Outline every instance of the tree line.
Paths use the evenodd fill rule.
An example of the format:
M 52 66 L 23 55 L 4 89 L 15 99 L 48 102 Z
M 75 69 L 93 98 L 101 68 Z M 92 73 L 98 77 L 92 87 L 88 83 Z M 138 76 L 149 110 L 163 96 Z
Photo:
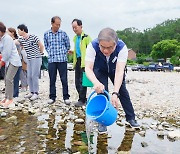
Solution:
M 180 65 L 180 19 L 176 19 L 174 20 L 167 20 L 160 24 L 157 24 L 155 27 L 146 29 L 142 32 L 139 30 L 133 27 L 129 28 L 127 28 L 121 31 L 119 30 L 117 31 L 118 37 L 124 41 L 127 45 L 127 47 L 133 50 L 137 53 L 137 60 L 140 60 L 140 63 L 142 63 L 148 59 L 152 57 L 153 61 L 157 61 L 159 59 L 164 59 L 165 62 L 167 58 L 170 58 L 171 63 L 175 65 Z

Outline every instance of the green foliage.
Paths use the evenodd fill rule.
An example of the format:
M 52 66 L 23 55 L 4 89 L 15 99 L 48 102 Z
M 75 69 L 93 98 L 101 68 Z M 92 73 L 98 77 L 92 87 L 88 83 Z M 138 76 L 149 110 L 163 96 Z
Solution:
M 138 53 L 150 54 L 152 50 L 153 45 L 163 40 L 171 40 L 176 39 L 179 43 L 180 41 L 180 19 L 177 19 L 173 20 L 168 20 L 162 23 L 155 26 L 154 28 L 150 29 L 146 29 L 142 32 L 135 28 L 127 28 L 121 31 L 119 30 L 117 31 L 118 37 L 124 41 L 127 45 L 127 47 L 132 49 Z M 142 61 L 143 59 L 139 60 Z
M 143 64 L 144 66 L 148 66 L 149 64 L 149 62 L 143 62 Z
M 127 28 L 122 31 L 117 31 L 117 33 L 118 37 L 124 41 L 128 47 L 128 48 L 132 48 L 134 51 L 138 51 L 139 49 L 140 39 L 142 35 L 142 34 L 138 29 L 132 28 Z
M 148 55 L 142 54 L 144 53 L 140 54 L 141 53 L 137 54 L 137 58 L 136 62 L 139 64 L 142 64 L 147 61 Z
M 170 62 L 175 65 L 178 66 L 180 66 L 180 50 L 178 50 L 175 55 L 171 57 Z
M 127 65 L 135 65 L 136 63 L 136 61 L 132 60 L 127 60 Z
M 153 45 L 151 55 L 154 60 L 157 60 L 158 58 L 162 58 L 166 61 L 167 58 L 170 58 L 175 55 L 179 47 L 179 44 L 177 40 L 163 40 L 159 42 L 158 43 Z

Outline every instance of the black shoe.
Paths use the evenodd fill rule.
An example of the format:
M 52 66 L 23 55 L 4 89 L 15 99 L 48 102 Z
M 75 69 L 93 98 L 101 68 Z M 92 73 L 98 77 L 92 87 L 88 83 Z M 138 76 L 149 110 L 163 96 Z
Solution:
M 86 104 L 80 100 L 74 104 L 76 107 L 81 107 Z
M 5 93 L 5 88 L 4 88 L 0 91 L 3 93 Z
M 107 126 L 104 125 L 100 123 L 98 125 L 98 130 L 99 134 L 102 134 L 107 132 Z
M 137 121 L 133 119 L 131 120 L 127 120 L 126 123 L 128 125 L 132 128 L 140 128 L 140 126 L 137 122 Z

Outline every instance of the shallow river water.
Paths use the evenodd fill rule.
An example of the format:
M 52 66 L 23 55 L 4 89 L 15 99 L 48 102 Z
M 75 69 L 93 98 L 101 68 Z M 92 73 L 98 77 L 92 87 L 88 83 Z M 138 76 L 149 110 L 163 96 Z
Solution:
M 60 153 L 69 153 L 69 154 L 78 152 L 81 153 L 88 153 L 87 139 L 85 130 L 85 124 L 78 124 L 71 120 L 63 120 L 65 117 L 60 116 L 61 110 L 57 110 L 52 114 L 42 114 L 37 117 L 27 113 L 23 113 L 19 111 L 13 112 L 6 117 L 5 118 L 1 117 L 0 120 L 0 153 L 25 153 L 29 154 L 34 153 L 47 153 L 51 154 Z M 150 128 L 146 130 L 145 136 L 139 134 L 140 130 L 133 130 L 124 125 L 120 126 L 115 123 L 108 127 L 108 134 L 98 134 L 96 128 L 90 137 L 91 149 L 89 153 L 105 154 L 106 153 L 113 154 L 117 153 L 152 154 L 158 154 L 162 153 L 173 154 L 178 154 L 180 150 L 180 141 L 171 141 L 165 136 L 162 138 L 157 137 L 157 131 Z M 145 123 L 147 125 L 151 125 L 151 123 L 158 121 L 151 118 L 144 118 L 138 121 L 141 125 Z M 79 116 L 79 110 L 69 111 L 65 116 Z M 6 121 L 7 117 L 15 116 L 18 118 L 14 121 Z M 147 143 L 147 146 L 143 147 L 142 142 Z M 126 123 L 123 119 L 121 123 Z M 86 117 L 80 117 L 84 119 Z M 173 129 L 179 129 L 178 127 Z

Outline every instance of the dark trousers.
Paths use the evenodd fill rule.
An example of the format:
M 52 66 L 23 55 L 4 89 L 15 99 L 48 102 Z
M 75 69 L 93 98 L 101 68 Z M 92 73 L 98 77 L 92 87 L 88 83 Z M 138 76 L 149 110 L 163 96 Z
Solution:
M 64 100 L 69 99 L 70 95 L 68 93 L 68 88 L 67 73 L 67 62 L 54 62 L 52 63 L 48 63 L 48 69 L 50 81 L 50 91 L 49 98 L 55 100 L 56 98 L 56 86 L 57 70 L 58 70 L 60 78 L 62 84 L 63 98 Z
M 13 80 L 14 84 L 14 89 L 13 96 L 14 98 L 19 96 L 19 87 L 20 75 L 22 68 L 23 67 L 19 67 L 17 72 L 14 78 L 14 82 Z
M 76 89 L 79 95 L 79 100 L 85 103 L 86 101 L 86 99 L 87 87 L 82 86 L 82 78 L 84 70 L 84 68 L 81 68 L 81 58 L 77 58 L 77 60 L 75 68 L 75 81 Z
M 125 78 L 125 74 L 123 80 L 123 81 L 119 91 L 119 96 L 120 94 L 119 98 L 124 111 L 126 115 L 124 116 L 126 116 L 126 120 L 130 120 L 135 119 L 135 115 L 134 111 L 130 98 L 129 94 L 126 88 Z M 114 85 L 114 81 L 115 75 L 113 74 L 108 74 L 104 72 L 98 71 L 95 70 L 94 72 L 98 80 L 105 86 L 105 90 L 108 91 L 108 76 Z

